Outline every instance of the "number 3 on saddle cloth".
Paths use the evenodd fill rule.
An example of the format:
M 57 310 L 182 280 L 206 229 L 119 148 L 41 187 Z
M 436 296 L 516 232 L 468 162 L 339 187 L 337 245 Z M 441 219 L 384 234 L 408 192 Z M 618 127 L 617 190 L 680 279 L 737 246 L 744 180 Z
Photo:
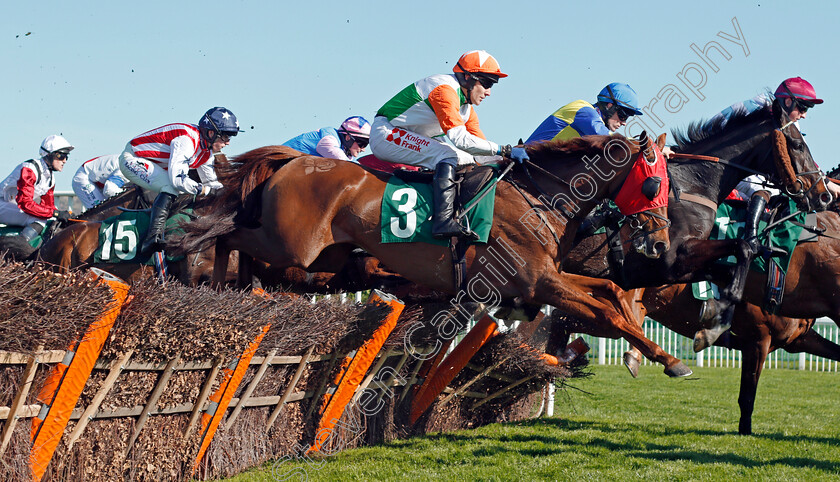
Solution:
M 782 302 L 785 277 L 793 251 L 798 243 L 816 241 L 818 236 L 804 227 L 816 227 L 816 218 L 814 214 L 799 213 L 789 219 L 780 222 L 776 221 L 787 217 L 796 210 L 796 203 L 783 195 L 771 199 L 770 219 L 760 219 L 758 230 L 758 237 L 760 244 L 783 249 L 788 254 L 768 259 L 763 256 L 756 256 L 749 269 L 762 273 L 768 273 L 767 292 L 765 296 L 765 309 L 774 314 Z M 742 238 L 745 224 L 746 208 L 744 202 L 736 202 L 731 203 L 725 202 L 719 206 L 709 239 L 717 240 Z M 717 287 L 708 282 L 693 283 L 692 289 L 695 297 L 701 300 L 720 297 Z M 717 262 L 734 266 L 737 262 L 733 255 Z
M 430 183 L 432 179 L 432 172 L 396 170 L 386 186 L 381 205 L 381 243 L 394 243 L 421 242 L 445 246 L 449 244 L 449 240 L 434 239 L 431 234 L 432 228 L 431 218 L 433 211 L 432 187 Z M 465 218 L 468 227 L 478 235 L 477 243 L 486 243 L 492 226 L 496 183 L 487 182 L 499 175 L 496 165 L 486 165 L 474 168 L 466 172 L 460 184 L 457 204 L 462 207 L 459 212 L 467 212 Z M 477 204 L 472 200 L 484 194 Z
M 150 215 L 148 211 L 125 211 L 119 215 L 102 221 L 99 232 L 99 246 L 94 254 L 94 263 L 136 263 L 150 265 L 154 264 L 153 257 L 149 256 L 143 257 L 138 256 L 138 251 L 142 240 L 149 227 Z M 190 220 L 185 210 L 170 216 L 165 226 L 166 237 L 177 233 L 179 224 Z M 182 259 L 183 257 L 171 257 L 167 255 L 165 260 L 173 262 Z

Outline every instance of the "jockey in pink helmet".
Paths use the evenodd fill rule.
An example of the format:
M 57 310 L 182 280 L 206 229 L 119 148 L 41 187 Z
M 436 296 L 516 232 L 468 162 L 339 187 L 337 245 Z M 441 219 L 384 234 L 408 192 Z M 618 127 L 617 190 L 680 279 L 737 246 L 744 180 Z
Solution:
M 352 161 L 362 153 L 369 144 L 371 125 L 363 116 L 351 116 L 344 121 L 339 128 L 325 127 L 316 131 L 306 132 L 287 141 L 282 145 L 287 146 L 309 155 Z

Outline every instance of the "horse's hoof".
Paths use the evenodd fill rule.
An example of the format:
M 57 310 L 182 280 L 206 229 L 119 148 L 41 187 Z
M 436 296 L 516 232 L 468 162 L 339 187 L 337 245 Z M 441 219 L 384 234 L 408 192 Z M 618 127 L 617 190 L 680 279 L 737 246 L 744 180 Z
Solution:
M 693 374 L 692 370 L 681 361 L 669 367 L 665 367 L 664 373 L 670 377 L 674 378 L 681 377 L 685 377 L 689 376 Z
M 640 361 L 628 352 L 623 353 L 623 362 L 629 371 L 633 378 L 637 378 L 640 364 Z
M 694 352 L 699 352 L 713 345 L 715 342 L 729 327 L 728 325 L 717 325 L 715 327 L 698 331 L 695 335 L 693 345 Z

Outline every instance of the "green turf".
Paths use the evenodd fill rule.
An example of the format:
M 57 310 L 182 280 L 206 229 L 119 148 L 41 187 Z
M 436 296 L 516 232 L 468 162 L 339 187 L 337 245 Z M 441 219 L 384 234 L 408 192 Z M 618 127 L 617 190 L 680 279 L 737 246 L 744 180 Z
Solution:
M 739 370 L 727 368 L 698 368 L 690 379 L 670 380 L 656 367 L 644 366 L 639 379 L 632 379 L 622 366 L 593 366 L 594 377 L 573 383 L 582 391 L 568 390 L 557 394 L 555 417 L 515 423 L 490 425 L 474 430 L 428 435 L 377 446 L 345 451 L 309 466 L 304 462 L 262 467 L 228 480 L 240 482 L 280 480 L 294 470 L 314 480 L 721 480 L 840 480 L 840 397 L 837 386 L 840 374 L 767 369 L 762 375 L 753 421 L 754 436 L 737 436 Z

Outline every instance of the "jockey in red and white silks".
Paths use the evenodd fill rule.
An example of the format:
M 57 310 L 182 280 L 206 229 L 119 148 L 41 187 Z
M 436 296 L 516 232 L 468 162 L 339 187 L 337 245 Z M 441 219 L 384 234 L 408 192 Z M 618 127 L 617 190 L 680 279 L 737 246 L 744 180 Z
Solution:
M 217 178 L 213 166 L 213 157 L 210 147 L 200 135 L 197 125 L 176 123 L 163 126 L 138 135 L 130 141 L 119 158 L 120 169 L 127 179 L 143 188 L 157 193 L 164 192 L 175 195 L 186 193 L 195 195 L 222 188 Z M 189 178 L 188 171 L 192 168 L 196 169 L 202 182 L 198 183 Z
M 105 200 L 121 192 L 128 180 L 121 172 L 119 166 L 119 156 L 115 154 L 96 157 L 83 163 L 75 173 L 72 183 L 73 190 L 86 209 L 91 208 Z
M 61 136 L 53 135 L 43 140 L 40 151 L 42 157 L 28 160 L 18 165 L 11 174 L 0 183 L 0 223 L 13 226 L 24 226 L 34 223 L 44 226 L 49 219 L 59 215 L 55 208 L 54 195 L 55 178 L 54 173 L 63 169 L 70 151 L 75 148 Z M 68 212 L 62 212 L 62 219 L 68 218 Z

